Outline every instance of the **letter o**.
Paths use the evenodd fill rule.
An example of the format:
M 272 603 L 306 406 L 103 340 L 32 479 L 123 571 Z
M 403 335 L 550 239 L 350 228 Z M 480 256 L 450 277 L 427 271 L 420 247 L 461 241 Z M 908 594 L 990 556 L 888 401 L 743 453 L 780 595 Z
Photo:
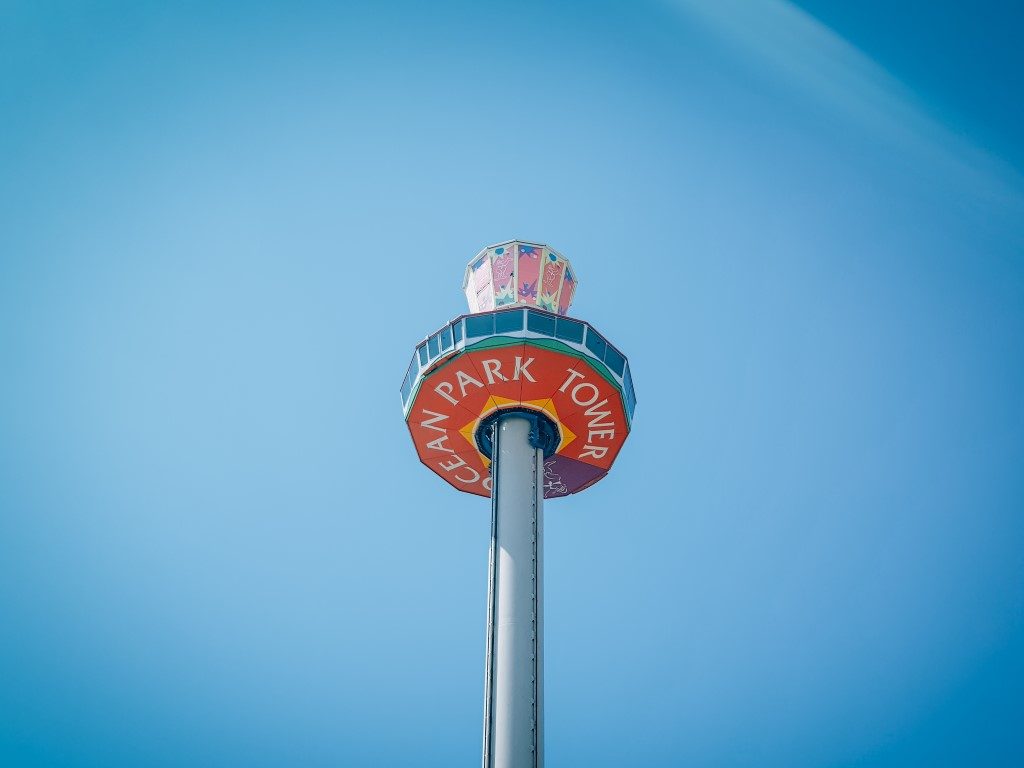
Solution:
M 593 404 L 597 399 L 599 395 L 599 389 L 593 384 L 586 381 L 575 386 L 572 391 L 572 399 L 577 405 L 585 407 Z M 593 394 L 590 400 L 584 402 L 580 400 L 577 394 L 583 387 L 588 387 L 592 390 Z

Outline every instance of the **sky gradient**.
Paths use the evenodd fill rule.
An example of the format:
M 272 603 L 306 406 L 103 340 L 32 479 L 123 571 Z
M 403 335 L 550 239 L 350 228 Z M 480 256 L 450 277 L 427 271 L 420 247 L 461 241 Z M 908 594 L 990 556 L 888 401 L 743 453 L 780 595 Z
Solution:
M 1023 20 L 1009 3 L 983 2 L 969 24 L 952 4 L 754 0 L 527 3 L 4 3 L 0 39 L 0 766 L 16 768 L 156 766 L 478 766 L 480 754 L 489 506 L 454 491 L 419 464 L 402 420 L 398 389 L 416 342 L 464 309 L 462 268 L 483 245 L 515 237 L 550 244 L 574 261 L 581 283 L 573 308 L 628 354 L 638 399 L 633 431 L 609 477 L 588 491 L 546 506 L 546 736 L 549 767 L 649 765 L 783 768 L 1022 765 L 1024 700 L 1024 198 L 1018 53 L 1006 34 Z

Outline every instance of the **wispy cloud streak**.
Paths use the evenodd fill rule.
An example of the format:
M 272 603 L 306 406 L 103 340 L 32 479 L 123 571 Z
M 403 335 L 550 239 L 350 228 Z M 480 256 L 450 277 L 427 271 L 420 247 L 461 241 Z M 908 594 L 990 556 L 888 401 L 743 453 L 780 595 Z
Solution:
M 761 70 L 767 70 L 786 84 L 853 121 L 910 158 L 922 160 L 933 171 L 952 175 L 959 183 L 968 184 L 977 192 L 1017 206 L 1024 202 L 1024 184 L 1018 172 L 1005 161 L 986 152 L 935 117 L 911 90 L 843 37 L 787 0 L 664 0 L 703 26 Z

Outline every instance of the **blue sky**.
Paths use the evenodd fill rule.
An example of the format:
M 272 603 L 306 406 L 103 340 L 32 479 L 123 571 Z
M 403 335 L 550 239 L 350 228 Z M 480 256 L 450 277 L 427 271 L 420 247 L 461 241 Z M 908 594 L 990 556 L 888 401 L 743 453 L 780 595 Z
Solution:
M 451 489 L 418 463 L 402 421 L 397 390 L 416 341 L 462 311 L 461 269 L 482 245 L 515 237 L 550 243 L 574 261 L 582 283 L 573 308 L 629 354 L 639 401 L 632 433 L 611 475 L 589 491 L 546 507 L 546 729 L 549 766 L 1015 766 L 1024 763 L 1024 554 L 1024 359 L 1024 198 L 1016 11 L 1010 3 L 830 2 L 667 0 L 631 3 L 5 3 L 0 43 L 0 766 L 473 766 L 480 760 L 488 505 Z

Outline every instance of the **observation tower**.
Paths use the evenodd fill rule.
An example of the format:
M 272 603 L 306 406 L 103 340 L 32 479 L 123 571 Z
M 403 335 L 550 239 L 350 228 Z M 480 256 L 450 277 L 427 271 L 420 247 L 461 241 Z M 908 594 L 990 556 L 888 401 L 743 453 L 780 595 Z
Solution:
M 632 377 L 626 357 L 590 324 L 567 316 L 579 282 L 570 261 L 546 245 L 511 240 L 483 249 L 468 264 L 462 285 L 471 310 L 440 328 L 417 346 L 401 388 L 404 416 L 421 462 L 457 490 L 491 498 L 491 539 L 489 567 L 482 768 L 541 768 L 543 764 L 543 689 L 542 500 L 583 491 L 607 475 L 629 432 L 635 404 Z

